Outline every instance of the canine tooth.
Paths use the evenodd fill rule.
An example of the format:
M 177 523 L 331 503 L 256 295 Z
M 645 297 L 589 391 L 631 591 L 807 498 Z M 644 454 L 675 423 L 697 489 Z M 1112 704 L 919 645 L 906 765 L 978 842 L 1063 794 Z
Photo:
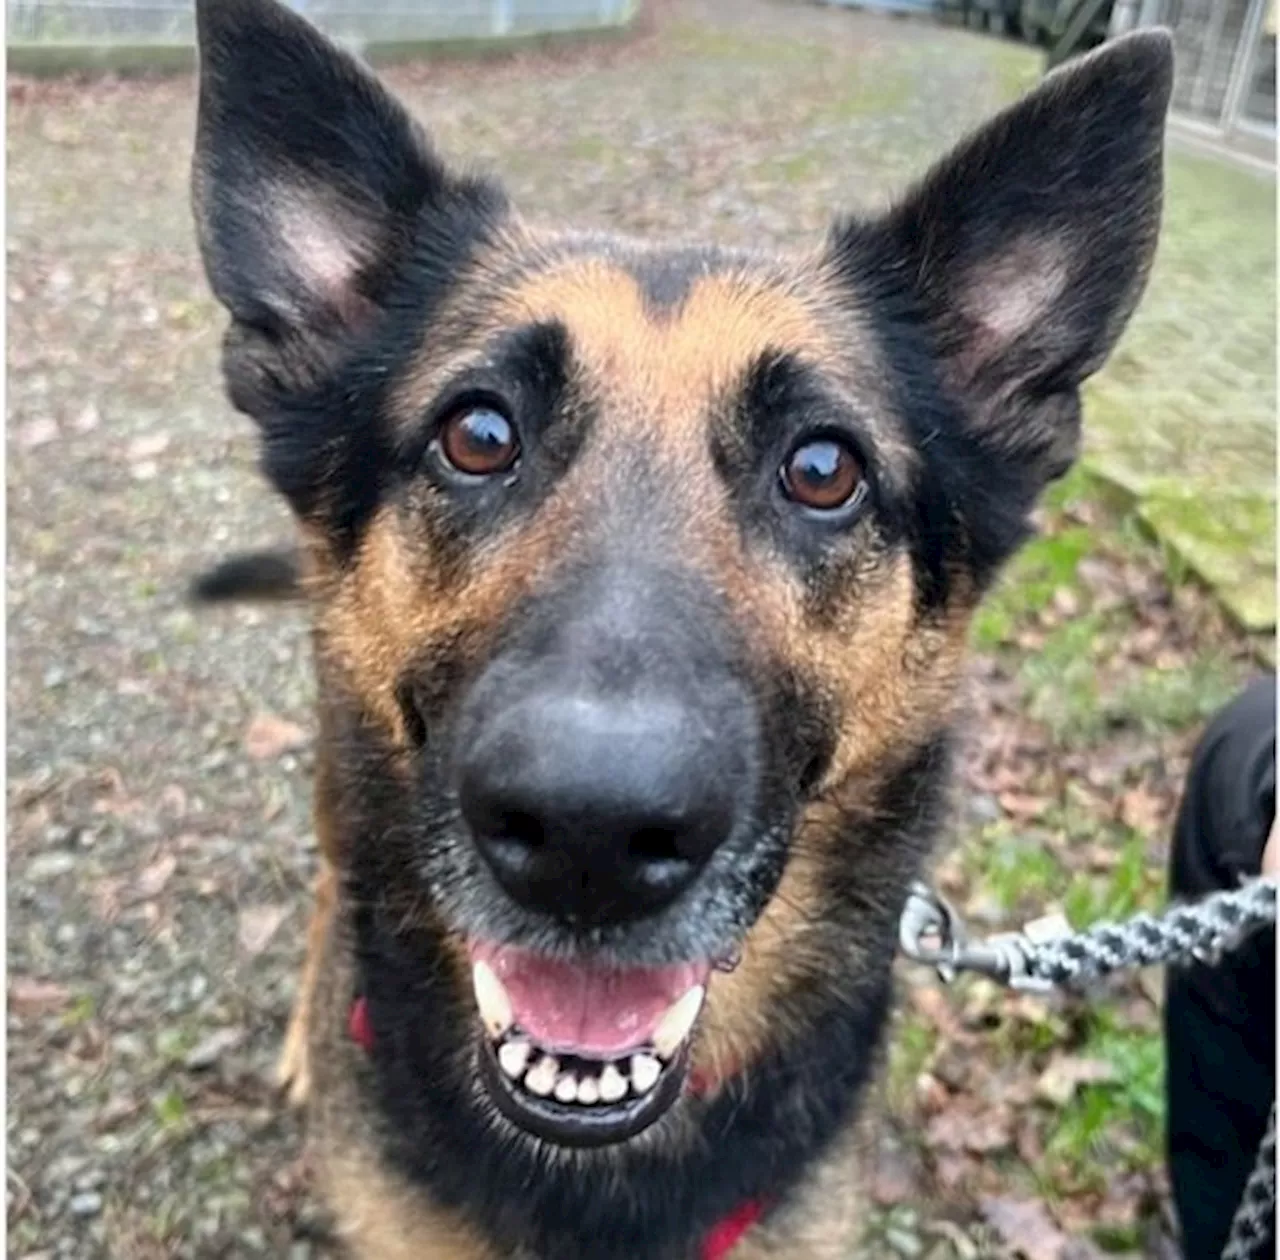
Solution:
M 704 986 L 694 986 L 666 1011 L 652 1036 L 652 1043 L 659 1056 L 664 1059 L 670 1059 L 689 1035 L 699 1014 L 705 994 Z
M 630 1072 L 632 1085 L 637 1095 L 646 1093 L 653 1087 L 661 1073 L 662 1068 L 658 1059 L 648 1054 L 641 1053 L 632 1056 L 630 1063 Z
M 578 1100 L 581 1087 L 578 1082 L 575 1075 L 571 1072 L 567 1072 L 558 1078 L 555 1085 L 554 1095 L 557 1100 L 563 1103 L 571 1103 Z
M 593 1105 L 599 1102 L 601 1094 L 598 1080 L 590 1076 L 584 1076 L 577 1086 L 577 1100 L 580 1104 Z
M 599 1091 L 601 1099 L 606 1103 L 615 1103 L 624 1097 L 627 1091 L 626 1079 L 612 1063 L 606 1065 L 601 1074 L 599 1082 Z
M 499 1049 L 498 1054 L 499 1064 L 505 1074 L 513 1080 L 519 1080 L 528 1064 L 532 1049 L 530 1043 L 518 1039 L 505 1042 Z
M 554 1089 L 559 1069 L 558 1060 L 549 1056 L 544 1056 L 528 1073 L 524 1080 L 524 1087 L 530 1092 L 541 1097 L 549 1096 Z
M 497 1039 L 511 1027 L 514 1021 L 512 1004 L 505 988 L 489 964 L 481 959 L 473 965 L 473 987 L 482 1023 L 491 1038 Z

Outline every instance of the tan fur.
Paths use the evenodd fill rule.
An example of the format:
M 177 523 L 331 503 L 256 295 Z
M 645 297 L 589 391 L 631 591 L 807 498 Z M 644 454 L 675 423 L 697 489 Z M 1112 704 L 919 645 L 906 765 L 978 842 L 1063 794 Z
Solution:
M 329 760 L 331 731 L 321 709 L 319 749 L 313 789 L 313 821 L 320 853 L 320 868 L 315 882 L 312 911 L 307 930 L 304 960 L 285 1038 L 276 1066 L 276 1080 L 293 1106 L 303 1106 L 309 1095 L 311 1078 L 309 1052 L 310 1016 L 319 979 L 320 960 L 337 905 L 338 875 L 342 861 L 340 846 L 342 832 L 335 817 L 334 786 Z
M 351 1260 L 498 1260 L 496 1253 L 462 1222 L 443 1210 L 425 1207 L 420 1197 L 384 1167 L 369 1148 L 353 1144 L 328 1151 L 324 1163 L 327 1199 L 340 1205 L 338 1235 L 348 1247 Z
M 785 348 L 817 362 L 830 357 L 834 348 L 801 298 L 753 278 L 716 275 L 696 280 L 684 302 L 671 314 L 647 310 L 638 282 L 625 271 L 596 260 L 575 263 L 537 276 L 501 302 L 496 316 L 505 324 L 561 320 L 567 328 L 574 351 L 590 380 L 600 383 L 619 413 L 659 429 L 678 428 L 685 442 L 702 437 L 708 404 L 736 381 L 759 355 L 771 348 Z

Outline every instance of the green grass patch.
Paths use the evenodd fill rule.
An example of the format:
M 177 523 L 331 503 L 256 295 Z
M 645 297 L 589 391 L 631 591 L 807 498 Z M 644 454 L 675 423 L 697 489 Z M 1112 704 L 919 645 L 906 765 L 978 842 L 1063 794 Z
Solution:
M 1056 743 L 1068 748 L 1094 743 L 1110 729 L 1131 726 L 1152 737 L 1202 724 L 1228 702 L 1239 688 L 1239 665 L 1223 652 L 1207 652 L 1186 665 L 1167 669 L 1151 667 L 1133 669 L 1122 681 L 1104 677 L 1126 628 L 1120 619 L 1128 615 L 1087 613 L 1058 627 L 1047 636 L 1042 647 L 1024 658 L 1016 673 L 1026 699 L 1026 714 L 1046 726 Z
M 1088 1035 L 1078 1054 L 1108 1063 L 1114 1071 L 1113 1081 L 1083 1086 L 1063 1109 L 1046 1142 L 1047 1170 L 1052 1187 L 1061 1192 L 1097 1186 L 1120 1170 L 1148 1168 L 1161 1161 L 1165 1118 L 1164 1047 L 1159 1033 L 1120 1028 L 1103 1005 L 1091 1014 Z
M 175 1025 L 164 1028 L 156 1034 L 155 1043 L 156 1051 L 167 1063 L 180 1063 L 199 1041 L 198 1028 Z
M 1031 540 L 1013 560 L 997 587 L 975 618 L 975 643 L 980 649 L 991 650 L 1009 642 L 1021 620 L 1047 609 L 1058 589 L 1077 587 L 1079 562 L 1095 548 L 1095 540 L 1091 531 L 1083 527 L 1069 527 L 1063 530 Z
M 62 1020 L 65 1027 L 72 1028 L 83 1026 L 93 1019 L 96 1013 L 96 1002 L 91 994 L 80 994 L 75 997 L 63 1015 Z
M 1075 928 L 1086 928 L 1101 920 L 1123 918 L 1142 910 L 1151 909 L 1159 905 L 1164 885 L 1164 872 L 1150 862 L 1147 848 L 1148 838 L 1118 826 L 1106 829 L 1105 836 L 1114 838 L 1118 859 L 1113 869 L 1102 875 L 1078 873 L 1074 876 L 1063 899 L 1065 913 Z
M 188 1113 L 185 1101 L 178 1089 L 172 1088 L 152 1101 L 153 1112 L 162 1129 L 170 1131 L 185 1129 L 188 1119 Z
M 1257 628 L 1274 621 L 1275 587 L 1274 473 L 1276 445 L 1276 180 L 1175 150 L 1169 156 L 1163 232 L 1149 288 L 1118 350 L 1102 373 L 1085 390 L 1086 461 L 1098 474 L 1137 495 L 1150 525 L 1216 591 L 1246 627 Z
M 776 64 L 780 62 L 828 60 L 833 56 L 831 50 L 822 44 L 796 39 L 780 40 L 729 27 L 709 26 L 693 23 L 673 24 L 665 39 L 674 52 L 692 57 L 735 63 L 755 63 Z
M 1231 700 L 1239 687 L 1239 670 L 1236 664 L 1225 656 L 1210 654 L 1195 659 L 1188 667 L 1166 670 L 1151 668 L 1142 671 L 1124 686 L 1106 706 L 1112 718 L 1138 725 L 1146 733 L 1155 734 L 1172 729 L 1184 729 L 1206 721 Z
M 1011 102 L 1021 97 L 1038 85 L 1042 77 L 1044 68 L 1043 54 L 1038 50 L 1009 41 L 988 40 L 990 61 L 1000 86 L 1001 93 Z
M 1090 613 L 1063 624 L 1051 633 L 1040 650 L 1026 657 L 1018 671 L 1018 677 L 1027 698 L 1027 714 L 1046 726 L 1058 743 L 1065 745 L 1086 742 L 1095 738 L 1105 729 L 1108 719 L 1102 700 L 1096 665 L 1103 646 L 1104 620 L 1099 614 Z
M 965 865 L 977 888 L 992 898 L 1007 915 L 1025 907 L 1042 905 L 1063 884 L 1065 876 L 1062 867 L 1052 853 L 1032 836 L 1004 821 L 986 827 L 981 834 L 968 842 L 965 851 Z
M 936 1048 L 937 1033 L 932 1024 L 905 1008 L 901 1013 L 891 1041 L 886 1078 L 886 1097 L 890 1110 L 901 1113 L 908 1111 L 913 1101 L 916 1080 L 926 1068 Z

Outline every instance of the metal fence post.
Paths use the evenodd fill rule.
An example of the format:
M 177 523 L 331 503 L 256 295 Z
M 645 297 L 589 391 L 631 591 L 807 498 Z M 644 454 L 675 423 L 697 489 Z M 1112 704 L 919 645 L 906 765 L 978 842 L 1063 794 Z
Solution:
M 1252 73 L 1259 44 L 1267 0 L 1251 0 L 1238 40 L 1219 119 L 1220 126 L 1225 130 L 1230 130 L 1236 123 L 1242 110 L 1243 99 Z

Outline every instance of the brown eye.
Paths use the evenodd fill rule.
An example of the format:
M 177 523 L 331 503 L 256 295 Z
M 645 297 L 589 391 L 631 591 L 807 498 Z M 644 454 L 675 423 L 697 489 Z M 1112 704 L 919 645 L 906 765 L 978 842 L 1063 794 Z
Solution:
M 813 510 L 830 511 L 846 506 L 863 485 L 862 470 L 858 459 L 844 442 L 825 437 L 807 441 L 795 448 L 782 467 L 781 474 L 785 493 L 794 501 Z
M 439 432 L 439 447 L 446 461 L 456 470 L 471 476 L 488 476 L 507 471 L 515 464 L 521 450 L 513 424 L 497 410 L 486 406 L 477 406 L 457 412 L 445 421 Z

